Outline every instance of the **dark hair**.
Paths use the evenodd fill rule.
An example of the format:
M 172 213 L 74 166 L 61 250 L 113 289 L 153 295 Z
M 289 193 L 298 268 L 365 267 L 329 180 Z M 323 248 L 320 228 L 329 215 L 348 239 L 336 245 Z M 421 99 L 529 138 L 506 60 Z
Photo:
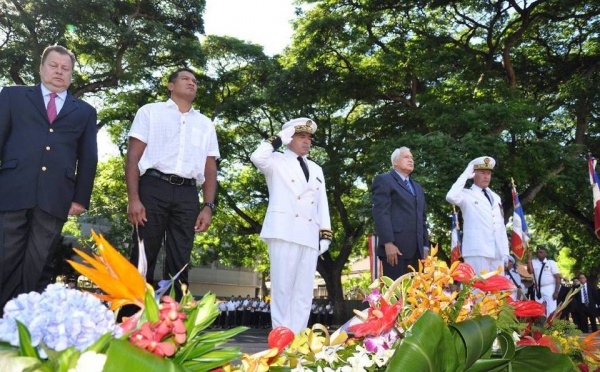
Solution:
M 189 68 L 179 68 L 171 73 L 168 78 L 168 83 L 174 83 L 178 77 L 179 73 L 185 71 L 191 73 L 196 79 L 196 73 L 192 70 Z
M 543 246 L 538 246 L 537 248 L 538 252 L 540 250 L 542 250 L 547 253 L 549 251 Z
M 41 65 L 43 65 L 46 60 L 50 52 L 56 52 L 62 55 L 67 55 L 70 57 L 72 64 L 73 69 L 75 65 L 75 56 L 71 51 L 64 47 L 59 45 L 55 45 L 53 46 L 49 46 L 45 48 L 42 54 L 41 61 Z

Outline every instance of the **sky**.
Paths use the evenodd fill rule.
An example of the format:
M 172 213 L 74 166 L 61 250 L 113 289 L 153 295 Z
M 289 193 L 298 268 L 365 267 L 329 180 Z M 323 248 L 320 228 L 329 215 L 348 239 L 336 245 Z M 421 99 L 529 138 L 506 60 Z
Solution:
M 230 36 L 264 46 L 266 55 L 273 55 L 282 51 L 290 42 L 292 31 L 291 20 L 295 18 L 293 0 L 206 0 L 206 9 L 204 14 L 205 30 L 206 35 L 225 35 Z
M 263 46 L 265 54 L 272 56 L 281 52 L 290 43 L 293 32 L 291 22 L 295 18 L 293 0 L 206 0 L 206 7 L 203 19 L 205 23 L 205 35 L 231 36 L 249 42 Z M 118 155 L 117 146 L 112 144 L 104 127 L 98 132 L 99 155 L 100 159 Z

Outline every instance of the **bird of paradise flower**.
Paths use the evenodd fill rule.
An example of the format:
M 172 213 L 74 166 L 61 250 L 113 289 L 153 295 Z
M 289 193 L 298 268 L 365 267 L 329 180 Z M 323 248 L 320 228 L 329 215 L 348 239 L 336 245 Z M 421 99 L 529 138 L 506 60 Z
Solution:
M 99 235 L 92 231 L 93 238 L 97 244 L 99 255 L 94 254 L 91 256 L 78 249 L 73 250 L 83 259 L 86 264 L 83 264 L 68 260 L 69 264 L 80 273 L 87 277 L 99 287 L 106 294 L 95 294 L 95 296 L 110 303 L 110 309 L 114 310 L 118 309 L 127 304 L 133 304 L 143 309 L 146 291 L 153 291 L 152 287 L 146 284 L 144 277 L 138 271 L 138 269 L 125 258 L 101 235 Z

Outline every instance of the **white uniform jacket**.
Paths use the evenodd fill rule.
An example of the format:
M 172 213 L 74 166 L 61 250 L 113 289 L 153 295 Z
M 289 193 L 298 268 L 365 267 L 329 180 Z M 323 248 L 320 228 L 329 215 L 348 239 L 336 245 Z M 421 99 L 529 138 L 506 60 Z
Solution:
M 305 158 L 309 171 L 309 180 L 307 181 L 295 154 L 288 149 L 283 153 L 275 152 L 271 143 L 263 141 L 251 156 L 251 160 L 258 169 L 265 175 L 269 193 L 269 203 L 260 235 L 263 240 L 270 239 L 278 239 L 306 246 L 319 250 L 319 230 L 324 229 L 331 229 L 329 211 L 324 177 L 321 167 L 312 161 Z
M 463 230 L 462 253 L 463 257 L 476 256 L 491 258 L 502 258 L 509 254 L 509 246 L 500 197 L 488 188 L 488 194 L 492 194 L 493 200 L 492 206 L 483 193 L 481 188 L 473 184 L 470 189 L 464 188 L 466 182 L 469 177 L 461 175 L 446 195 L 446 200 L 450 203 L 459 206 L 462 212 L 463 222 Z

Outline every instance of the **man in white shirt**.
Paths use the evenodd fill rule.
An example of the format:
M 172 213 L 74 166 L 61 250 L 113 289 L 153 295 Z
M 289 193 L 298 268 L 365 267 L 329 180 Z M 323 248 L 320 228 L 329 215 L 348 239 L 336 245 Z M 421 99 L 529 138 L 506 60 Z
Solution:
M 471 265 L 478 275 L 484 270 L 488 272 L 503 268 L 509 252 L 509 245 L 505 225 L 502 204 L 499 196 L 489 189 L 493 169 L 496 163 L 494 159 L 488 156 L 484 156 L 472 160 L 450 189 L 446 196 L 446 200 L 450 203 L 460 207 L 463 220 L 463 231 L 462 252 L 465 262 Z M 473 179 L 473 185 L 469 188 L 465 188 L 465 184 L 469 179 Z
M 215 128 L 211 120 L 192 107 L 197 91 L 197 81 L 193 71 L 186 68 L 175 70 L 169 77 L 167 87 L 172 97 L 166 102 L 158 102 L 145 105 L 138 110 L 130 131 L 126 165 L 126 177 L 128 197 L 128 219 L 134 226 L 131 260 L 136 265 L 138 260 L 138 236 L 143 241 L 148 264 L 147 281 L 153 283 L 155 266 L 161 246 L 165 243 L 166 257 L 162 279 L 169 279 L 174 276 L 189 263 L 195 232 L 204 232 L 209 228 L 214 210 L 217 184 L 217 170 L 216 159 L 220 156 Z M 204 204 L 200 207 L 197 187 L 202 185 Z M 177 279 L 183 283 L 187 283 L 187 269 Z M 178 298 L 182 291 L 177 284 L 175 288 Z
M 547 249 L 539 245 L 537 249 L 537 259 L 532 260 L 531 251 L 528 251 L 528 263 L 527 265 L 528 273 L 534 275 L 534 296 L 536 301 L 545 305 L 546 309 L 546 317 L 553 313 L 557 306 L 557 300 L 560 288 L 561 278 L 556 262 L 547 258 Z
M 297 334 L 305 329 L 308 323 L 313 295 L 313 288 L 318 256 L 328 249 L 332 236 L 328 204 L 324 176 L 321 167 L 307 158 L 317 126 L 313 120 L 306 118 L 297 118 L 284 124 L 280 133 L 261 143 L 251 156 L 251 161 L 265 176 L 269 192 L 269 203 L 260 236 L 268 245 L 270 261 L 271 299 L 271 315 L 273 328 L 280 326 L 285 326 Z M 287 145 L 287 150 L 283 153 L 275 151 L 282 145 Z

